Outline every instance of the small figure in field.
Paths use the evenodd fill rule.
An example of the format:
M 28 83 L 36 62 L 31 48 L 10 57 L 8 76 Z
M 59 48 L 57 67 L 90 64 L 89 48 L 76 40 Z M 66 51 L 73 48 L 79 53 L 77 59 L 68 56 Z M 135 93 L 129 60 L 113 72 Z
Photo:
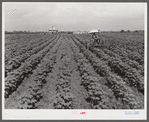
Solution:
M 99 34 L 100 30 L 97 30 L 99 31 L 92 34 L 92 39 L 93 37 L 94 41 L 93 43 L 96 45 L 101 45 L 101 39 L 99 38 Z M 98 33 L 98 34 L 97 35 L 97 33 Z
M 92 37 L 94 40 L 95 41 L 92 43 L 97 44 L 99 45 L 100 43 L 100 39 L 95 32 L 94 34 L 93 32 Z

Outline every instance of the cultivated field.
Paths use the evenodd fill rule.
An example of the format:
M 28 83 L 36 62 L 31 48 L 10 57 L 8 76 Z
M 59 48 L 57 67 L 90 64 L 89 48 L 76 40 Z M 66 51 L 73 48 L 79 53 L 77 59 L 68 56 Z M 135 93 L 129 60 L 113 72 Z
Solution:
M 103 40 L 105 40 L 105 46 L 100 48 L 94 47 L 90 48 L 89 44 L 91 39 L 91 35 L 87 34 L 47 34 L 43 35 L 37 34 L 6 34 L 5 37 L 5 106 L 6 109 L 143 109 L 144 107 L 144 32 L 132 32 L 130 33 L 101 33 L 100 35 Z

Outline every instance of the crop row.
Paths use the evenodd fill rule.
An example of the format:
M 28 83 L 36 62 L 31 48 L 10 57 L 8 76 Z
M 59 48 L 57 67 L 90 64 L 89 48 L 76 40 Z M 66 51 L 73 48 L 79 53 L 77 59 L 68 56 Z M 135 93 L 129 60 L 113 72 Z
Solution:
M 63 35 L 63 38 L 65 42 L 61 48 L 60 51 L 61 51 L 59 55 L 58 59 L 60 63 L 58 66 L 58 78 L 56 86 L 56 98 L 54 102 L 53 107 L 56 109 L 70 109 L 74 108 L 75 105 L 73 101 L 74 101 L 75 97 L 73 93 L 71 93 L 71 74 L 72 76 L 71 61 L 72 61 L 71 56 L 68 51 L 68 47 L 69 48 L 67 45 L 66 40 L 67 39 L 65 35 Z
M 144 94 L 144 85 L 143 81 L 142 76 L 140 76 L 136 69 L 134 69 L 127 65 L 127 63 L 122 62 L 119 58 L 115 57 L 111 57 L 105 54 L 104 54 L 102 50 L 94 50 L 94 52 L 100 59 L 104 60 L 109 67 L 110 67 L 112 72 L 116 73 L 124 79 L 124 81 L 132 87 L 133 87 L 137 88 L 140 92 Z
M 43 86 L 48 82 L 46 78 L 48 74 L 48 73 L 52 72 L 53 67 L 56 62 L 56 55 L 58 48 L 59 50 L 60 43 L 58 43 L 52 47 L 56 47 L 55 49 L 53 48 L 49 51 L 38 66 L 35 72 L 31 77 L 28 82 L 30 83 L 28 87 L 27 88 L 27 92 L 26 92 L 20 96 L 19 95 L 19 100 L 18 109 L 35 109 L 37 108 L 37 104 L 43 96 L 42 93 L 43 95 Z
M 131 47 L 133 46 L 133 47 L 137 47 L 137 46 L 134 46 L 132 45 L 133 44 L 133 42 L 135 43 L 138 43 L 133 41 L 133 42 L 131 42 L 131 44 L 126 44 L 124 43 L 124 44 L 122 44 L 123 43 L 123 41 L 126 42 L 126 40 L 125 39 L 123 39 L 120 37 L 119 41 L 116 41 L 113 39 L 112 41 L 110 41 L 110 38 L 108 38 L 109 40 L 106 40 L 106 45 L 104 45 L 105 47 L 106 48 L 121 56 L 129 59 L 138 62 L 140 65 L 143 65 L 144 64 L 144 58 L 143 58 L 144 56 L 140 55 L 136 50 L 130 50 L 127 47 L 131 45 Z M 80 37 L 85 39 L 82 39 L 81 41 L 83 40 L 85 40 L 85 43 L 89 43 L 91 39 L 91 37 L 88 37 L 88 36 L 85 37 L 85 36 L 77 36 L 77 37 Z M 117 38 L 119 37 L 112 37 L 112 38 L 116 38 L 116 40 L 118 40 Z M 122 40 L 124 40 L 122 41 Z M 124 47 L 126 47 L 124 48 Z M 126 38 L 126 37 L 125 37 Z M 142 50 L 143 50 L 143 49 Z
M 56 98 L 54 102 L 54 108 L 57 109 L 70 109 L 74 107 L 73 101 L 74 97 L 74 96 L 71 92 L 71 80 L 68 76 L 70 75 L 70 71 L 67 70 L 64 74 L 59 74 L 58 79 L 58 84 L 56 86 Z
M 125 57 L 137 62 L 141 65 L 145 64 L 144 63 L 144 59 L 138 52 L 134 52 L 133 50 L 133 52 L 129 50 L 125 51 L 124 49 L 117 46 L 111 47 L 113 46 L 109 47 L 110 50 L 118 54 L 123 57 Z
M 106 34 L 102 33 L 104 34 L 101 33 L 101 36 L 105 38 L 112 47 L 112 44 L 114 48 L 115 46 L 119 47 L 121 49 L 126 50 L 124 51 L 130 50 L 130 51 L 139 53 L 139 56 L 140 54 L 143 58 L 144 56 L 144 35 L 142 32 L 141 34 L 139 33 L 133 34 L 135 33 L 130 33 L 126 34 L 122 33 L 112 33 Z
M 116 99 L 122 101 L 122 102 L 124 106 L 124 108 L 132 108 L 130 109 L 138 108 L 142 108 L 143 105 L 142 101 L 138 100 L 140 99 L 134 95 L 134 91 L 127 86 L 123 80 L 124 79 L 122 79 L 118 76 L 117 76 L 111 72 L 107 65 L 96 57 L 97 56 L 93 54 L 88 50 L 86 49 L 84 45 L 83 45 L 77 40 L 73 38 L 72 38 L 76 44 L 80 49 L 80 50 L 89 61 L 93 67 L 94 69 L 97 73 L 98 74 L 102 77 L 104 77 L 106 83 L 104 84 L 107 86 L 111 89 Z
M 30 35 L 30 37 L 26 36 L 25 38 L 24 36 L 18 40 L 14 43 L 9 44 L 9 45 L 5 43 L 5 44 L 6 51 L 4 51 L 10 55 L 12 53 L 8 51 L 10 50 L 14 52 L 13 53 L 17 52 L 17 51 L 13 49 L 17 49 L 17 47 L 21 49 L 21 48 L 25 47 L 33 41 L 35 41 L 35 39 L 40 38 L 36 35 L 37 36 L 33 35 Z M 6 42 L 7 42 L 6 38 L 5 41 Z
M 127 84 L 130 84 L 132 86 L 139 87 L 139 83 L 141 86 L 140 82 L 141 84 L 142 78 L 141 80 L 142 76 L 137 72 L 137 70 L 130 67 L 126 61 L 127 61 L 126 59 L 125 62 L 124 61 L 123 63 L 124 60 L 123 58 L 123 61 L 119 59 L 121 58 L 117 57 L 112 57 L 114 56 L 109 57 L 111 56 L 105 54 L 102 50 L 98 49 L 94 50 L 96 49 L 92 49 L 93 52 L 100 58 L 105 61 L 106 61 L 107 65 L 110 66 L 111 70 L 121 76 L 121 77 L 128 78 L 129 81 L 130 79 L 130 83 Z M 142 72 L 143 74 L 143 71 Z
M 32 50 L 26 52 L 21 55 L 19 55 L 14 58 L 10 60 L 9 61 L 7 65 L 5 67 L 5 77 L 8 75 L 6 74 L 14 70 L 15 69 L 17 69 L 22 63 L 23 62 L 32 55 L 37 53 L 43 49 L 50 43 L 57 38 L 58 38 L 56 35 L 55 37 L 48 41 L 44 43 L 43 44 L 36 47 Z
M 140 69 L 142 73 L 140 74 L 143 74 L 143 72 L 142 72 L 144 69 L 142 65 L 144 64 L 144 60 L 142 56 L 136 52 L 133 52 L 129 50 L 125 50 L 122 48 L 118 47 L 118 45 L 117 44 L 113 44 L 114 42 L 112 44 L 111 43 L 109 47 L 107 43 L 107 45 L 104 45 L 104 47 L 103 51 L 111 56 L 117 57 L 121 58 L 123 62 L 127 62 L 128 64 L 129 65 L 134 68 L 139 69 Z M 80 38 L 82 43 L 84 43 L 86 47 L 89 47 L 89 44 L 90 40 L 82 36 L 76 36 L 76 38 L 78 37 Z M 108 40 L 105 41 L 108 42 Z
M 128 58 L 120 56 L 117 54 L 105 48 L 104 50 L 103 48 L 104 53 L 105 53 L 110 56 L 113 57 L 121 59 L 121 61 L 127 64 L 131 67 L 136 69 L 140 74 L 144 76 L 144 67 L 137 62 L 135 61 L 129 60 Z
M 142 78 L 137 71 L 129 66 L 125 63 L 120 60 L 119 58 L 115 57 L 111 57 L 107 55 L 104 53 L 103 52 L 103 51 L 99 49 L 98 51 L 96 48 L 96 50 L 92 48 L 91 50 L 101 59 L 111 68 L 112 72 L 116 73 L 122 77 L 126 83 L 130 85 L 131 87 L 135 87 L 136 88 L 143 94 L 144 94 L 144 84 L 142 80 L 143 80 Z M 81 42 L 78 38 L 77 39 Z
M 10 73 L 5 79 L 5 98 L 8 98 L 10 94 L 12 94 L 22 82 L 26 76 L 27 77 L 30 73 L 31 75 L 33 71 L 36 67 L 41 61 L 44 57 L 46 54 L 55 43 L 56 45 L 56 43 L 59 38 L 59 37 L 56 39 L 42 50 L 38 53 L 33 55 L 23 63 L 21 65 L 18 69 L 14 70 L 11 72 Z
M 42 44 L 43 43 L 44 43 L 50 39 L 52 37 L 47 36 L 43 36 L 42 39 L 40 36 L 40 38 L 37 36 L 36 36 L 31 39 L 27 40 L 23 39 L 25 40 L 23 42 L 19 42 L 13 45 L 5 46 L 5 63 L 7 66 L 8 61 L 17 56 L 21 55 L 27 51 L 29 51 L 33 49 L 33 48 L 38 46 Z M 23 44 L 24 43 L 26 44 Z
M 24 42 L 24 38 L 26 40 L 31 40 L 29 39 L 33 38 L 37 36 L 37 33 L 36 35 L 30 34 L 24 35 L 20 34 L 22 35 L 17 34 L 19 35 L 14 34 L 12 35 L 5 35 L 5 46 L 15 44 L 20 42 Z
M 85 58 L 82 53 L 81 54 L 78 50 L 77 52 L 77 47 L 76 47 L 73 45 L 71 45 L 71 47 L 74 53 L 75 61 L 76 61 L 78 65 L 78 69 L 80 73 L 81 79 L 82 77 L 81 85 L 84 86 L 84 87 L 87 91 L 88 92 L 88 96 L 86 97 L 87 103 L 88 101 L 91 105 L 91 108 L 94 109 L 109 109 L 116 108 L 116 105 L 117 103 L 113 95 L 109 89 L 105 86 L 101 84 L 101 83 L 103 79 L 101 77 L 97 78 L 94 74 L 89 68 L 90 66 L 89 62 Z

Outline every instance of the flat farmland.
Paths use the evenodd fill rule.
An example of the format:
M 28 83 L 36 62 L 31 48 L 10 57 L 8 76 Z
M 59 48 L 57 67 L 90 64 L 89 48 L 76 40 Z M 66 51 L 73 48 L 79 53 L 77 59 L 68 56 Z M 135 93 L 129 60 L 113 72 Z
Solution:
M 108 32 L 109 33 L 100 33 L 101 40 L 104 40 L 104 46 L 100 47 L 91 47 L 90 43 L 92 39 L 90 34 L 40 34 L 6 34 L 5 37 L 5 80 L 4 87 L 5 107 L 7 109 L 144 109 L 144 32 L 138 32 L 120 33 L 116 32 L 112 33 Z

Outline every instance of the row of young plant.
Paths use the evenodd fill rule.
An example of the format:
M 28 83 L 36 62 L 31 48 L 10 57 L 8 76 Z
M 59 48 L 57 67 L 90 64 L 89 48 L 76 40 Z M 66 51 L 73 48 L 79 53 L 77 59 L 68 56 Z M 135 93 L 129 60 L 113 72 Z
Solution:
M 11 35 L 5 35 L 5 46 L 15 44 L 20 42 L 24 43 L 24 39 L 26 40 L 33 39 L 31 38 L 35 37 L 39 35 L 31 35 L 29 34 L 25 35 L 13 34 Z
M 26 50 L 26 52 L 22 53 L 22 54 L 15 57 L 9 60 L 7 65 L 5 65 L 5 77 L 7 77 L 7 74 L 15 69 L 16 69 L 27 59 L 34 54 L 35 54 L 42 50 L 43 49 L 54 40 L 60 37 L 56 36 L 54 37 L 53 38 L 49 40 L 50 39 L 45 39 L 48 41 L 44 42 L 43 40 L 43 44 L 34 45 L 35 47 L 31 50 Z
M 119 102 L 119 99 L 122 103 L 124 108 L 128 108 L 133 109 L 143 108 L 143 101 L 138 98 L 140 97 L 137 97 L 132 89 L 126 85 L 124 81 L 120 77 L 115 74 L 112 73 L 107 65 L 88 50 L 86 49 L 84 45 L 82 45 L 79 41 L 74 38 L 72 38 L 76 44 L 80 49 L 80 50 L 89 61 L 96 72 L 98 74 L 106 80 L 105 83 L 106 81 L 105 85 L 111 89 L 115 97 Z
M 143 55 L 139 54 L 139 51 L 138 52 L 134 49 L 135 50 L 131 50 L 127 48 L 128 46 L 128 44 L 123 44 L 122 46 L 122 40 L 120 40 L 121 38 L 119 40 L 117 44 L 116 42 L 118 41 L 114 42 L 116 41 L 114 40 L 109 41 L 111 40 L 107 40 L 111 38 L 108 38 L 106 41 L 106 45 L 104 45 L 104 47 L 123 57 L 130 59 L 130 60 L 138 62 L 141 66 L 142 65 L 144 64 L 144 48 L 140 49 L 138 49 L 143 51 Z M 86 43 L 90 41 L 91 38 L 87 37 L 89 38 L 80 35 L 79 37 L 84 38 L 86 39 Z M 134 43 L 136 43 L 135 41 Z M 137 49 L 137 46 L 136 47 Z
M 124 49 L 117 46 L 112 46 L 108 48 L 109 50 L 113 51 L 113 52 L 118 54 L 123 57 L 125 57 L 137 62 L 141 65 L 144 65 L 144 55 L 143 57 L 137 52 L 128 50 L 124 50 Z
M 104 52 L 105 53 L 109 55 L 110 56 L 119 58 L 124 62 L 126 63 L 133 68 L 138 69 L 136 70 L 140 70 L 140 72 L 143 76 L 144 72 L 143 74 L 144 70 L 144 67 L 137 62 L 138 61 L 132 60 L 127 57 L 129 56 L 125 56 L 129 53 L 127 51 L 127 54 L 125 50 L 121 50 L 121 51 L 117 53 L 121 54 L 119 55 L 116 53 L 117 51 L 115 53 L 107 48 L 108 46 L 105 45 L 105 48 L 102 48 L 102 49 Z M 81 36 L 76 36 L 80 38 L 82 43 L 87 47 L 89 48 L 88 44 L 89 42 L 89 40 L 85 37 L 83 35 Z M 131 55 L 132 59 L 135 59 L 133 57 L 136 55 L 133 55 L 132 57 Z M 119 51 L 118 45 L 116 49 L 118 49 Z M 129 52 L 130 54 L 132 53 L 130 52 Z M 140 57 L 139 59 L 141 59 Z M 89 36 L 88 37 L 89 39 Z
M 17 42 L 13 43 L 12 43 L 8 45 L 7 43 L 6 45 L 6 42 L 9 40 L 5 39 L 5 49 L 6 48 L 5 52 L 10 55 L 11 53 L 9 50 L 15 51 L 13 53 L 17 52 L 17 51 L 13 49 L 16 49 L 20 48 L 20 49 L 27 46 L 30 42 L 34 41 L 35 43 L 35 39 L 39 38 L 38 34 L 37 36 L 33 35 L 30 35 L 29 38 L 27 34 L 26 37 L 24 36 L 21 38 L 15 41 Z
M 101 59 L 111 68 L 112 72 L 116 73 L 123 78 L 124 82 L 126 82 L 129 86 L 134 87 L 140 92 L 143 94 L 144 94 L 144 84 L 143 77 L 138 73 L 136 69 L 132 68 L 128 65 L 126 65 L 128 64 L 121 61 L 123 60 L 121 60 L 117 57 L 111 57 L 105 54 L 102 50 L 98 49 L 91 48 L 92 52 L 93 52 Z M 77 38 L 80 42 L 81 42 L 79 38 Z
M 50 49 L 51 47 L 52 49 L 52 46 L 56 44 L 58 39 L 59 39 L 60 36 L 58 36 L 58 38 L 53 41 L 47 46 L 42 50 L 36 54 L 33 55 L 29 58 L 23 63 L 22 63 L 20 67 L 15 70 L 14 70 L 11 72 L 9 74 L 5 79 L 5 98 L 8 98 L 10 94 L 12 94 L 23 81 L 25 77 L 29 76 L 41 61 Z
M 24 39 L 23 41 L 23 45 L 22 42 L 18 42 L 17 44 L 13 45 L 5 46 L 5 65 L 7 65 L 8 61 L 17 56 L 21 55 L 27 51 L 29 51 L 38 46 L 42 44 L 43 43 L 47 42 L 48 40 L 52 38 L 52 36 L 47 36 L 39 37 L 37 36 L 39 35 L 35 36 L 31 39 L 28 40 Z
M 116 60 L 119 62 L 119 66 L 120 64 L 119 70 L 121 70 L 121 73 L 119 72 L 120 74 L 119 75 L 123 77 L 128 77 L 124 75 L 126 74 L 125 73 L 128 72 L 133 73 L 131 74 L 135 76 L 133 77 L 136 77 L 136 74 L 138 78 L 142 78 L 142 77 L 144 74 L 143 66 L 142 68 L 139 64 L 137 64 L 135 66 L 134 62 L 130 62 L 130 60 L 128 60 L 122 57 L 116 56 L 118 55 L 112 54 L 114 53 L 110 51 L 105 49 L 101 50 L 102 49 L 91 49 L 97 56 L 103 60 L 107 61 L 107 64 L 110 64 L 111 61 Z M 117 74 L 118 71 L 116 71 L 113 69 Z M 110 66 L 112 65 L 108 65 Z M 124 73 L 122 73 L 123 71 Z M 130 66 L 131 65 L 133 66 Z
M 77 63 L 79 72 L 82 79 L 81 81 L 81 85 L 87 90 L 88 94 L 87 98 L 86 96 L 86 101 L 90 103 L 92 109 L 113 109 L 117 108 L 117 105 L 118 103 L 115 98 L 111 90 L 107 89 L 109 88 L 105 86 L 101 84 L 101 83 L 103 79 L 101 77 L 97 78 L 97 77 L 90 68 L 91 67 L 89 62 L 88 61 L 75 45 L 71 43 L 70 46 L 73 51 L 75 59 L 75 60 Z
M 68 70 L 65 72 L 62 71 L 61 75 L 60 73 L 58 77 L 58 82 L 56 86 L 56 98 L 53 105 L 54 109 L 73 109 L 74 107 L 74 102 L 73 104 L 74 96 L 71 92 L 71 80 L 69 76 L 71 75 L 71 71 Z
M 115 43 L 114 46 L 109 46 L 111 47 L 104 45 L 103 51 L 110 56 L 116 57 L 120 58 L 123 62 L 125 62 L 130 66 L 133 68 L 137 68 L 135 69 L 140 70 L 140 72 L 143 76 L 144 74 L 144 61 L 143 57 L 136 52 L 132 52 L 129 50 L 127 50 L 127 53 L 123 48 L 119 48 Z M 78 37 L 82 40 L 80 41 L 85 44 L 85 46 L 89 47 L 88 45 L 89 41 L 88 39 L 82 36 L 75 36 Z M 115 51 L 113 49 L 114 47 Z
M 46 55 L 41 62 L 37 67 L 36 70 L 32 76 L 30 77 L 28 83 L 29 81 L 29 86 L 28 86 L 26 91 L 25 94 L 21 94 L 19 97 L 19 104 L 17 106 L 18 109 L 37 109 L 38 107 L 38 102 L 42 99 L 44 91 L 43 92 L 44 88 L 43 90 L 44 84 L 45 86 L 47 82 L 49 82 L 46 78 L 50 72 L 52 72 L 53 67 L 56 63 L 56 54 L 59 48 L 60 44 L 61 43 L 58 43 L 53 46 L 54 48 L 51 49 Z
M 143 77 L 144 75 L 144 66 L 139 64 L 138 62 L 134 61 L 131 60 L 125 57 L 120 56 L 117 54 L 105 48 L 104 50 L 103 48 L 104 53 L 105 53 L 110 56 L 113 57 L 120 59 L 121 59 L 121 61 L 127 64 L 131 67 L 136 69 Z
M 71 57 L 70 52 L 68 52 L 68 48 L 69 48 L 67 44 L 66 39 L 67 39 L 65 35 L 63 35 L 63 38 L 65 42 L 61 48 L 60 50 L 61 52 L 59 53 L 59 57 L 57 57 L 60 63 L 58 67 L 58 77 L 56 87 L 56 98 L 53 105 L 54 109 L 73 109 L 75 106 L 74 102 L 73 102 L 75 98 L 74 94 L 71 91 L 71 74 L 72 76 L 71 61 L 72 60 Z
M 136 52 L 143 57 L 144 57 L 144 36 L 143 32 L 142 34 L 132 34 L 134 33 L 129 34 L 113 33 L 114 34 L 110 33 L 112 34 L 101 34 L 101 36 L 105 38 L 107 41 L 108 39 L 108 42 L 110 45 L 115 44 L 113 45 L 115 48 L 115 45 L 119 47 L 121 49 L 126 50 L 124 51 L 130 50 L 130 52 Z

